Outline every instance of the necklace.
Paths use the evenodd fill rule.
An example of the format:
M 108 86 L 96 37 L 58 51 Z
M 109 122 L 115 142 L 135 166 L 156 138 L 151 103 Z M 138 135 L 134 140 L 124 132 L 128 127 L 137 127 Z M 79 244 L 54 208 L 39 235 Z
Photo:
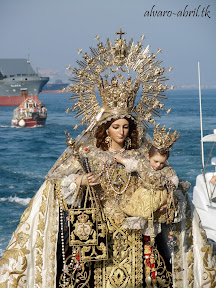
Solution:
M 114 154 L 120 154 L 124 152 L 125 151 L 125 147 L 123 147 L 123 148 L 119 150 L 115 150 L 111 148 L 109 148 L 109 151 Z

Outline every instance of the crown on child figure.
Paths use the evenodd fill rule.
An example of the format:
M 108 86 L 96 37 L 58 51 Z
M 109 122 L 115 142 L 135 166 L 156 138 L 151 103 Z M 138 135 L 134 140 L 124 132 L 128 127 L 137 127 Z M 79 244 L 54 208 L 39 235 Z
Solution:
M 158 123 L 156 126 L 155 124 L 154 131 L 152 145 L 158 149 L 161 150 L 169 151 L 177 140 L 178 140 L 180 136 L 179 132 L 177 135 L 177 130 L 176 130 L 172 133 L 170 133 L 171 128 L 167 129 L 169 130 L 167 132 L 166 129 L 165 124 L 160 130 L 160 126 Z

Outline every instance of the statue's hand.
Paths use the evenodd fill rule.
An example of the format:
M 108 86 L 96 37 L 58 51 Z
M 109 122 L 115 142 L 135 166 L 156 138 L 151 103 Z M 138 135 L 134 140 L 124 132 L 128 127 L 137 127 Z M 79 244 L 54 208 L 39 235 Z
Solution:
M 98 181 L 99 179 L 99 175 L 95 175 L 92 173 L 86 173 L 88 174 L 84 174 L 77 177 L 75 182 L 76 182 L 77 185 L 84 186 L 91 185 L 89 186 L 94 186 L 100 184 Z
M 116 154 L 114 157 L 115 161 L 125 166 L 127 159 L 122 157 L 120 154 Z
M 88 182 L 90 186 L 93 186 L 101 184 L 100 183 L 99 179 L 100 177 L 100 175 L 91 173 L 88 173 Z

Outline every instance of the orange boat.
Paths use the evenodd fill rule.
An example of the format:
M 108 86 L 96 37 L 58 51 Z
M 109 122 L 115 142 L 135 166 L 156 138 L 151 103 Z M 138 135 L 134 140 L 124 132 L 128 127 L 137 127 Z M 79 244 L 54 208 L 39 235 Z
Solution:
M 30 97 L 26 98 L 24 102 L 19 105 L 14 111 L 12 122 L 11 121 L 12 126 L 19 127 L 39 127 L 44 125 L 46 121 L 47 115 L 47 110 L 45 106 L 40 102 L 35 100 Z

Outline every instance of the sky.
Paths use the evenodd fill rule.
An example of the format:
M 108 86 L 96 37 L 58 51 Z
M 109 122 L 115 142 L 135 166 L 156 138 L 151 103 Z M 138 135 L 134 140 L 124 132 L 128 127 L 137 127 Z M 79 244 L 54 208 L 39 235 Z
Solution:
M 0 58 L 29 58 L 34 69 L 38 69 L 41 75 L 50 77 L 50 83 L 58 79 L 68 83 L 67 65 L 76 66 L 76 60 L 81 58 L 77 51 L 81 48 L 88 53 L 90 46 L 96 47 L 95 35 L 99 35 L 101 40 L 105 42 L 108 37 L 113 43 L 116 37 L 115 33 L 121 26 L 123 31 L 127 33 L 125 37 L 127 41 L 133 38 L 135 42 L 139 41 L 141 35 L 145 35 L 143 46 L 150 45 L 150 51 L 155 53 L 159 47 L 163 50 L 160 56 L 164 67 L 173 67 L 173 71 L 168 74 L 171 83 L 177 88 L 194 88 L 198 86 L 197 65 L 199 60 L 201 71 L 201 83 L 204 88 L 216 88 L 216 75 L 215 71 L 216 59 L 216 0 L 112 0 L 106 1 L 98 0 L 0 0 L 0 23 L 1 31 Z

